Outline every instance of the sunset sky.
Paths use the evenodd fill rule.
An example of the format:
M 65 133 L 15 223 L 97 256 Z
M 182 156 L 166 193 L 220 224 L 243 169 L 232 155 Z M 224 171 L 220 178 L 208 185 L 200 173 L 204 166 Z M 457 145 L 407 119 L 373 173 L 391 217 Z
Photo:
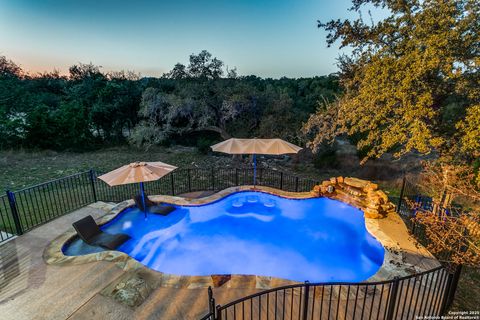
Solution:
M 0 0 L 0 54 L 14 61 L 30 73 L 57 70 L 65 74 L 71 65 L 80 62 L 103 66 L 104 71 L 125 69 L 139 72 L 145 76 L 158 76 L 169 70 L 178 62 L 187 64 L 189 55 L 205 48 L 231 68 L 236 66 L 240 75 L 254 74 L 264 77 L 302 77 L 328 74 L 336 71 L 335 60 L 341 52 L 336 48 L 326 48 L 325 32 L 317 28 L 317 20 L 326 21 L 330 19 L 355 17 L 348 9 L 351 4 L 349 0 L 243 0 L 204 0 L 148 1 L 96 0 Z

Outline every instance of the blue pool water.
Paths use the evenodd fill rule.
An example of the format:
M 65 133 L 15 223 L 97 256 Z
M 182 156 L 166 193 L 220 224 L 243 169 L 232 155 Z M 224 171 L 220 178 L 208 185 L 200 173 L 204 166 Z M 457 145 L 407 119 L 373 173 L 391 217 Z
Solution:
M 271 276 L 298 281 L 323 282 L 345 281 L 356 282 L 365 280 L 374 274 L 383 262 L 384 250 L 380 243 L 366 231 L 363 213 L 358 209 L 338 201 L 325 198 L 294 200 L 259 192 L 238 192 L 208 205 L 196 206 L 180 206 L 168 216 L 149 214 L 147 218 L 136 207 L 126 210 L 102 228 L 108 233 L 126 233 L 133 238 L 118 248 L 150 268 L 163 272 L 180 275 L 244 274 Z M 102 250 L 85 244 L 77 239 L 64 249 L 66 255 L 83 254 Z

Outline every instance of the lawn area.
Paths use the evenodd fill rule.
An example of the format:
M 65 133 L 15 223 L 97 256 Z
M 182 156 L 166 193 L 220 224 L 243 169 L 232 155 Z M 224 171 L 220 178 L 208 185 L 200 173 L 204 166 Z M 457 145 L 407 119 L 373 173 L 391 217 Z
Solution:
M 0 184 L 4 189 L 15 190 L 30 186 L 83 171 L 93 168 L 100 171 L 108 171 L 128 163 L 136 161 L 161 161 L 181 167 L 182 166 L 198 167 L 209 166 L 209 157 L 198 153 L 195 149 L 182 147 L 172 148 L 153 147 L 147 151 L 140 149 L 129 147 L 118 147 L 116 148 L 108 148 L 95 151 L 80 153 L 45 151 L 36 152 L 18 151 L 6 151 L 0 152 Z
M 91 169 L 105 172 L 135 161 L 161 161 L 181 167 L 199 168 L 247 166 L 252 163 L 246 156 L 241 163 L 232 161 L 232 157 L 225 155 L 206 155 L 198 152 L 196 148 L 177 146 L 168 148 L 164 147 L 153 147 L 147 150 L 126 146 L 122 147 L 107 148 L 81 153 L 46 151 L 0 151 L 0 185 L 5 190 L 16 190 L 51 180 Z M 365 177 L 358 168 L 352 169 L 347 168 L 339 169 L 316 169 L 311 162 L 277 161 L 266 161 L 262 157 L 258 157 L 258 165 L 277 169 L 295 174 L 302 177 L 314 179 L 321 181 L 337 175 L 362 177 L 375 181 L 388 193 L 392 196 L 398 196 L 401 180 L 397 177 L 376 179 L 371 177 Z
M 234 162 L 231 156 L 218 154 L 214 155 L 206 155 L 198 152 L 196 148 L 177 146 L 168 148 L 162 147 L 153 147 L 148 150 L 125 146 L 124 147 L 106 148 L 94 151 L 81 153 L 46 151 L 33 152 L 29 151 L 0 151 L 0 184 L 5 189 L 14 191 L 22 188 L 91 169 L 105 172 L 135 161 L 160 161 L 180 167 L 199 168 L 245 166 L 251 164 L 246 156 L 242 162 Z M 322 170 L 316 169 L 309 163 L 278 162 L 273 164 L 270 162 L 266 165 L 308 178 L 321 180 L 340 174 L 338 170 Z M 258 157 L 259 168 L 264 162 L 262 158 Z

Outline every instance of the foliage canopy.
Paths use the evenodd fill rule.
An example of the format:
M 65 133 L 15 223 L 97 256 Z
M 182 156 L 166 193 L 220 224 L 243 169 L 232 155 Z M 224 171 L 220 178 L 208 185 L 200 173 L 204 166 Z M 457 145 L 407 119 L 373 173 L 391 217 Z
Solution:
M 263 79 L 253 76 L 238 77 L 235 69 L 226 68 L 223 62 L 206 51 L 190 55 L 188 67 L 179 63 L 169 72 L 160 78 L 143 78 L 132 72 L 102 72 L 101 67 L 90 64 L 78 64 L 70 67 L 68 76 L 60 76 L 58 72 L 46 73 L 33 76 L 26 73 L 13 62 L 4 57 L 0 57 L 0 149 L 22 147 L 26 148 L 83 150 L 104 145 L 123 144 L 128 140 L 137 145 L 147 146 L 172 142 L 190 145 L 195 144 L 207 145 L 214 140 L 235 135 L 241 137 L 264 137 L 279 136 L 297 142 L 301 140 L 301 125 L 315 109 L 320 100 L 332 100 L 338 92 L 337 77 L 333 76 L 298 79 Z
M 480 114 L 480 2 L 473 0 L 424 0 L 354 0 L 352 10 L 360 13 L 367 4 L 386 9 L 391 13 L 382 21 L 366 23 L 361 17 L 356 20 L 336 20 L 325 23 L 319 22 L 318 26 L 328 31 L 327 42 L 329 46 L 339 40 L 342 47 L 352 47 L 352 54 L 339 58 L 340 81 L 345 93 L 335 103 L 329 104 L 318 110 L 306 123 L 304 131 L 314 135 L 310 145 L 315 148 L 325 142 L 331 142 L 336 136 L 346 134 L 355 140 L 358 148 L 365 151 L 365 159 L 378 157 L 387 152 L 393 152 L 396 157 L 412 151 L 423 153 L 435 151 L 443 155 L 452 155 L 451 161 L 470 162 L 479 156 L 480 136 L 479 132 Z

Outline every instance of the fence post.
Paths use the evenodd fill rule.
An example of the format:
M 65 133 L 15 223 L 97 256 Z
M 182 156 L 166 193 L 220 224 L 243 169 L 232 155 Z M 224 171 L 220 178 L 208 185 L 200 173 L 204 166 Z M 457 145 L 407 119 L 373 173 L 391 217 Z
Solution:
M 399 284 L 399 278 L 400 277 L 396 276 L 393 281 L 391 289 L 390 296 L 388 303 L 388 310 L 386 318 L 388 320 L 393 320 L 396 304 L 398 290 Z
M 191 170 L 189 167 L 187 170 L 188 187 L 189 192 L 193 191 L 191 189 Z
M 462 265 L 456 265 L 455 268 L 454 272 L 452 275 L 451 283 L 450 284 L 445 307 L 445 313 L 447 309 L 448 310 L 453 302 L 458 284 L 460 277 L 462 269 Z
M 209 312 L 211 316 L 216 317 L 215 312 L 216 314 L 215 301 L 215 300 L 213 296 L 213 292 L 211 286 L 208 287 L 209 306 Z
M 398 213 L 400 212 L 403 196 L 406 182 L 406 178 L 405 175 L 403 176 L 402 185 L 399 198 L 396 212 Z
M 283 172 L 284 171 L 280 172 L 280 190 L 283 190 Z
M 174 179 L 173 173 L 170 173 L 171 187 L 171 192 L 174 197 L 175 194 Z
M 95 174 L 93 169 L 90 169 L 89 172 L 90 180 L 92 191 L 94 202 L 97 202 L 97 197 L 95 185 Z
M 219 305 L 217 305 L 216 308 L 215 320 L 222 320 L 221 309 L 220 311 L 221 306 Z
M 298 175 L 295 179 L 295 192 L 298 192 L 298 187 L 299 179 Z
M 211 171 L 211 181 L 212 189 L 214 192 L 215 188 L 215 182 L 214 173 L 214 169 L 212 166 Z
M 238 186 L 239 184 L 238 169 L 239 168 L 235 168 L 235 186 Z
M 305 281 L 305 287 L 304 298 L 303 311 L 303 315 L 302 319 L 305 320 L 307 320 L 308 311 L 309 295 L 309 288 L 310 286 L 309 281 Z
M 12 192 L 7 190 L 6 192 L 10 207 L 15 226 L 17 234 L 18 235 L 22 235 L 23 233 L 23 228 L 22 228 L 18 212 L 16 203 L 15 194 Z

